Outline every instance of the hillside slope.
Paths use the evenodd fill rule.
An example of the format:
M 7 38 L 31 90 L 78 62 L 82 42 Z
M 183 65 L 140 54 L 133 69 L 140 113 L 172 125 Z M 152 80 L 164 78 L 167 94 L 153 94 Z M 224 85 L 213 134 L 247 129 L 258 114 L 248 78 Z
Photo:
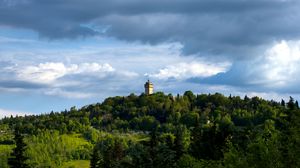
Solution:
M 299 130 L 300 114 L 298 103 L 291 98 L 289 102 L 281 102 L 269 101 L 256 97 L 249 98 L 246 96 L 242 98 L 235 96 L 226 97 L 219 93 L 206 95 L 194 95 L 190 90 L 181 95 L 166 95 L 160 92 L 149 96 L 143 94 L 139 96 L 132 94 L 126 97 L 111 97 L 102 102 L 77 109 L 73 107 L 65 111 L 33 116 L 5 118 L 0 121 L 0 148 L 10 149 L 6 145 L 13 145 L 12 135 L 14 127 L 18 125 L 24 135 L 28 147 L 26 151 L 28 158 L 27 162 L 33 167 L 47 166 L 52 167 L 59 167 L 72 160 L 91 160 L 92 165 L 108 165 L 112 167 L 157 167 L 187 167 L 192 164 L 198 167 L 238 167 L 242 166 L 257 167 L 283 167 L 291 165 L 296 167 L 300 166 L 299 156 L 300 144 Z M 9 154 L 2 157 L 0 162 L 5 162 Z

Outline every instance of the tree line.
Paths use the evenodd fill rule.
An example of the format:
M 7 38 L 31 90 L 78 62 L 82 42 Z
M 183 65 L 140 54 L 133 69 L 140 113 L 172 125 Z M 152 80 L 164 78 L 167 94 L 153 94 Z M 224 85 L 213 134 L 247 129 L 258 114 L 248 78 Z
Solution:
M 79 109 L 73 107 L 68 110 L 35 116 L 13 117 L 8 117 L 1 120 L 0 125 L 11 130 L 17 128 L 25 137 L 30 138 L 42 134 L 46 131 L 55 131 L 58 136 L 73 134 L 80 134 L 92 147 L 87 145 L 80 150 L 76 150 L 79 156 L 72 159 L 90 159 L 90 167 L 162 167 L 166 168 L 171 167 L 300 167 L 300 126 L 300 112 L 298 103 L 291 96 L 289 102 L 281 101 L 265 100 L 258 97 L 225 96 L 219 93 L 196 95 L 190 91 L 186 91 L 183 95 L 167 95 L 161 92 L 150 95 L 131 95 L 124 97 L 119 96 L 107 98 L 101 103 L 85 106 Z M 0 143 L 18 143 L 9 136 Z M 74 153 L 70 152 L 65 155 L 67 159 L 71 160 Z M 129 136 L 120 136 L 124 134 Z

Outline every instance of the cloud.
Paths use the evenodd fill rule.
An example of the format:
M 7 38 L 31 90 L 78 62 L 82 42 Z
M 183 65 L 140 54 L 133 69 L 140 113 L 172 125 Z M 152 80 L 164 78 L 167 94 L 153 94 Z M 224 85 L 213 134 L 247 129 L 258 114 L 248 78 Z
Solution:
M 98 73 L 97 76 L 105 76 L 105 74 L 111 72 L 115 71 L 110 65 L 106 63 L 102 65 L 101 65 L 97 63 L 83 63 L 78 65 L 76 64 L 72 64 L 68 66 L 60 62 L 48 62 L 44 63 L 40 63 L 39 65 L 35 66 L 27 66 L 19 69 L 19 68 L 16 69 L 16 73 L 17 79 L 34 83 L 40 83 L 45 84 L 54 82 L 60 78 L 67 75 L 82 74 L 90 75 L 93 74 Z
M 42 63 L 37 66 L 28 66 L 23 68 L 17 69 L 16 75 L 19 80 L 28 81 L 34 83 L 48 83 L 53 82 L 57 79 L 65 75 L 71 71 L 75 71 L 73 70 L 77 67 L 72 66 L 70 67 L 64 67 L 66 66 L 62 63 Z
M 12 38 L 0 36 L 0 44 L 3 43 L 25 43 L 23 44 L 28 43 L 34 43 L 35 41 L 34 40 L 24 39 Z
M 33 113 L 27 112 L 16 111 L 12 110 L 0 109 L 0 119 L 6 117 L 10 117 L 11 115 L 14 116 L 21 116 L 30 115 Z
M 88 98 L 96 95 L 92 93 L 87 93 L 75 91 L 69 91 L 63 90 L 59 88 L 52 88 L 54 89 L 49 89 L 45 91 L 45 95 L 55 96 L 66 97 L 64 98 L 81 99 Z
M 78 98 L 71 101 L 95 100 L 99 97 L 118 95 L 125 95 L 132 92 L 141 93 L 146 79 L 142 74 L 148 74 L 155 84 L 157 90 L 175 93 L 190 89 L 199 92 L 212 92 L 216 91 L 261 94 L 272 97 L 272 93 L 280 94 L 300 93 L 298 76 L 299 72 L 299 66 L 300 13 L 299 9 L 300 1 L 294 0 L 184 0 L 90 0 L 83 1 L 79 0 L 0 0 L 0 67 L 0 92 L 8 95 L 21 93 L 25 95 L 33 94 L 51 99 Z
M 82 99 L 91 97 L 95 96 L 94 92 L 98 89 L 102 90 L 106 87 L 99 87 L 100 83 L 107 83 L 111 82 L 115 80 L 120 81 L 124 78 L 128 79 L 137 77 L 139 75 L 137 73 L 129 71 L 116 71 L 110 64 L 106 63 L 101 64 L 97 63 L 66 64 L 61 62 L 46 62 L 35 65 L 13 65 L 4 67 L 0 70 L 1 74 L 0 83 L 0 89 L 5 91 L 22 92 L 38 92 L 50 96 L 57 96 L 69 98 Z
M 266 64 L 262 64 L 260 69 L 259 70 L 263 72 L 263 77 L 267 81 L 273 84 L 274 87 L 278 87 L 288 85 L 294 82 L 298 82 L 297 77 L 300 72 L 300 41 L 291 41 L 289 42 L 285 41 L 281 41 L 268 50 L 267 51 L 263 60 Z
M 173 65 L 169 65 L 166 67 L 162 69 L 160 69 L 158 73 L 157 73 L 146 75 L 152 78 L 163 79 L 174 79 L 181 80 L 190 78 L 195 77 L 207 77 L 215 75 L 221 72 L 223 72 L 227 71 L 227 70 L 230 65 L 229 63 L 215 64 L 209 64 L 201 62 L 192 62 L 190 63 L 178 63 Z
M 269 91 L 281 93 L 300 93 L 300 89 L 297 87 L 300 82 L 298 76 L 300 72 L 300 41 L 287 41 L 283 40 L 276 43 L 268 49 L 261 55 L 251 61 L 244 62 L 246 61 L 235 62 L 229 71 L 222 73 L 216 75 L 205 79 L 194 78 L 189 80 L 193 82 L 202 82 L 212 84 L 217 84 L 230 85 L 238 87 L 244 87 L 249 89 L 247 90 L 264 91 Z
M 27 51 L 27 47 L 22 47 L 18 51 L 5 49 L 5 52 L 0 53 L 1 60 L 0 63 L 0 92 L 14 93 L 18 92 L 26 94 L 35 94 L 52 98 L 62 98 L 87 100 L 98 97 L 104 98 L 104 95 L 108 96 L 115 95 L 125 95 L 132 92 L 139 93 L 143 91 L 143 84 L 146 79 L 142 74 L 149 73 L 153 73 L 158 69 L 162 68 L 168 63 L 172 64 L 196 59 L 192 57 L 179 57 L 180 44 L 162 44 L 154 47 L 149 45 L 137 44 L 122 44 L 102 45 L 101 38 L 96 45 L 81 43 L 75 48 L 71 42 L 72 48 L 66 47 L 59 42 L 52 43 L 37 42 L 38 48 L 34 47 Z M 62 47 L 52 49 L 52 45 Z M 50 50 L 44 46 L 51 46 Z
M 112 37 L 126 41 L 133 42 L 138 41 L 143 43 L 158 44 L 165 42 L 179 42 L 184 46 L 183 51 L 184 55 L 197 54 L 208 57 L 225 57 L 228 59 L 251 59 L 268 47 L 273 42 L 277 40 L 294 40 L 300 38 L 300 20 L 298 7 L 300 3 L 298 0 L 254 0 L 250 1 L 238 0 L 230 0 L 226 1 L 218 0 L 204 0 L 200 1 L 190 0 L 129 0 L 125 1 L 115 0 L 90 0 L 86 1 L 74 0 L 59 1 L 57 0 L 24 0 L 22 1 L 3 1 L 0 5 L 0 25 L 18 28 L 33 30 L 37 32 L 40 36 L 50 39 L 61 39 L 66 38 L 71 39 L 80 37 L 95 36 L 101 36 Z M 23 12 L 25 8 L 27 12 Z

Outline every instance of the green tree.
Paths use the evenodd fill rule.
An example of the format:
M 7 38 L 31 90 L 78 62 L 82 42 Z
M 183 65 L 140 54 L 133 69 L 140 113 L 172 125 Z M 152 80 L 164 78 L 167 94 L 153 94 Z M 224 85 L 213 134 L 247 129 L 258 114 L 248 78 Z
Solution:
M 297 100 L 296 99 L 295 104 L 296 108 L 299 109 L 299 104 Z
M 176 155 L 174 150 L 170 149 L 167 145 L 163 144 L 161 144 L 156 147 L 156 155 L 155 155 L 153 167 L 158 168 L 173 168 L 175 165 L 176 161 L 175 159 Z
M 27 146 L 24 142 L 24 137 L 21 133 L 20 131 L 20 127 L 18 126 L 16 126 L 14 133 L 14 140 L 16 144 L 16 146 L 11 154 L 11 158 L 9 158 L 8 163 L 11 167 L 12 168 L 27 168 L 29 167 L 26 162 L 27 158 L 28 159 L 24 154 L 25 151 Z
M 288 103 L 287 104 L 287 105 L 290 110 L 294 110 L 295 108 L 295 104 L 294 100 L 290 95 L 290 99 Z
M 93 152 L 91 156 L 90 165 L 91 168 L 100 168 L 101 166 L 101 162 L 102 164 L 101 160 L 101 156 L 100 152 L 97 147 L 97 145 L 95 145 L 94 149 L 93 147 Z
M 202 140 L 202 133 L 201 135 L 202 130 L 200 126 L 200 125 L 199 126 L 198 123 L 196 127 L 192 129 L 191 135 L 191 139 L 190 152 L 194 157 L 199 158 L 200 158 L 202 151 L 200 144 L 201 144 Z
M 187 154 L 184 154 L 184 156 L 183 154 L 177 162 L 177 167 L 180 168 L 201 168 L 202 166 L 198 160 L 191 156 Z
M 119 161 L 124 157 L 124 149 L 121 139 L 115 139 L 114 142 L 112 150 L 112 155 L 114 159 L 114 160 Z
M 180 158 L 186 151 L 185 152 L 184 135 L 185 131 L 186 133 L 186 128 L 182 125 L 180 125 L 176 127 L 175 134 L 174 146 L 174 150 L 176 153 L 176 160 Z
M 282 98 L 280 105 L 281 103 L 281 106 L 285 107 L 285 105 L 286 105 L 284 100 Z

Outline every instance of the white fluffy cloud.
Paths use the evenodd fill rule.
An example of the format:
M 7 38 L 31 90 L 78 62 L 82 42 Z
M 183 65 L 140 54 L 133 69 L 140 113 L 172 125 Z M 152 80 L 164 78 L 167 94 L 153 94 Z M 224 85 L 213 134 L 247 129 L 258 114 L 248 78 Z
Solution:
M 287 83 L 292 81 L 296 79 L 300 72 L 300 41 L 295 42 L 291 42 L 281 41 L 281 42 L 275 45 L 270 49 L 266 52 L 266 62 L 268 62 L 264 65 L 262 70 L 265 72 L 265 77 L 266 75 L 267 80 L 274 82 L 278 85 L 286 85 Z
M 300 41 L 286 41 L 282 41 L 277 43 L 265 51 L 265 53 L 259 58 L 251 62 L 245 67 L 247 71 L 246 77 L 249 79 L 248 83 L 256 84 L 265 86 L 271 88 L 288 88 L 292 85 L 294 85 L 300 82 L 298 76 L 300 72 Z
M 198 77 L 207 77 L 215 75 L 221 72 L 226 72 L 229 67 L 230 67 L 230 63 L 224 63 L 214 64 L 202 62 L 189 62 L 191 63 L 181 62 L 183 63 L 172 64 L 174 65 L 169 65 L 164 68 L 159 70 L 157 73 L 149 74 L 149 77 L 151 77 L 159 79 L 166 79 L 173 78 L 178 80 L 189 79 L 187 78 Z
M 134 82 L 127 82 L 130 81 L 136 81 L 139 74 L 133 71 L 125 69 L 115 69 L 111 64 L 107 63 L 100 64 L 95 62 L 86 63 L 45 62 L 46 63 L 35 64 L 21 64 L 23 65 L 14 64 L 0 68 L 0 89 L 7 92 L 13 92 L 11 91 L 19 92 L 24 91 L 22 92 L 41 94 L 50 97 L 57 97 L 55 96 L 71 99 L 87 99 L 99 96 L 105 93 L 109 90 L 121 90 L 128 87 L 121 87 L 120 85 L 130 85 Z
M 19 80 L 36 83 L 42 83 L 47 84 L 53 82 L 62 77 L 67 75 L 80 74 L 96 74 L 99 76 L 106 76 L 104 75 L 108 73 L 116 70 L 110 65 L 106 63 L 105 64 L 91 63 L 74 64 L 68 65 L 63 64 L 65 63 L 57 62 L 48 62 L 46 63 L 40 63 L 39 65 L 35 66 L 24 66 L 26 67 L 16 69 L 16 75 Z

